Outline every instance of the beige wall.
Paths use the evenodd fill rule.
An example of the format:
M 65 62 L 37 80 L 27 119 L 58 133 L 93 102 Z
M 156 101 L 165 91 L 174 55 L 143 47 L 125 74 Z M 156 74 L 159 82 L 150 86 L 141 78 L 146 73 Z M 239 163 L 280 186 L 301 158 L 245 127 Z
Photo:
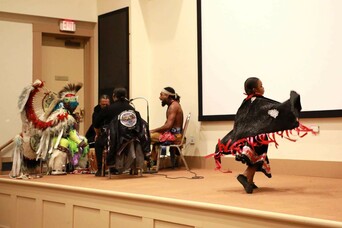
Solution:
M 108 13 L 122 8 L 129 7 L 131 3 L 131 1 L 129 0 L 102 0 L 97 2 L 97 14 L 100 15 Z M 134 1 L 133 2 L 134 4 Z
M 130 64 L 130 75 L 131 97 L 145 97 L 149 102 L 150 128 L 154 128 L 164 123 L 166 109 L 161 107 L 159 99 L 159 94 L 162 88 L 169 86 L 174 87 L 176 91 L 181 97 L 181 103 L 186 114 L 191 111 L 192 115 L 188 133 L 196 138 L 199 138 L 199 123 L 197 119 L 197 48 L 196 9 L 196 1 L 185 1 L 181 0 L 167 1 L 152 1 L 148 0 L 132 1 L 122 1 L 109 0 L 98 2 L 98 14 L 104 14 L 122 8 L 130 6 Z M 200 152 L 196 147 L 192 147 L 188 155 L 202 155 L 206 153 L 205 151 Z M 146 108 L 144 101 L 137 101 L 137 107 L 144 115 Z
M 14 0 L 16 1 L 8 0 L 0 0 L 0 11 L 5 12 L 22 14 L 26 15 L 41 16 L 51 17 L 65 19 L 70 19 L 82 21 L 95 22 L 97 21 L 97 15 L 96 11 L 97 7 L 97 2 L 93 0 L 60 0 L 56 1 L 50 0 Z
M 213 152 L 217 140 L 225 135 L 232 127 L 232 121 L 214 122 L 198 122 L 197 57 L 197 31 L 196 0 L 175 0 L 169 1 L 149 0 L 130 1 L 100 0 L 97 6 L 97 14 L 103 14 L 129 6 L 130 18 L 130 63 L 130 74 L 131 97 L 143 96 L 149 101 L 150 115 L 150 127 L 153 128 L 163 124 L 165 115 L 165 108 L 160 107 L 159 94 L 162 87 L 173 86 L 182 98 L 181 103 L 185 112 L 192 112 L 192 117 L 189 128 L 188 136 L 194 136 L 196 143 L 187 151 L 187 155 L 203 156 Z M 318 136 L 308 136 L 293 143 L 279 138 L 279 149 L 275 149 L 272 145 L 269 151 L 270 158 L 301 160 L 342 161 L 342 144 L 339 140 L 342 136 L 342 118 L 331 118 L 327 119 L 302 119 L 304 124 L 320 126 L 321 131 Z M 145 110 L 145 105 L 143 101 L 136 107 L 141 111 Z M 97 80 L 97 62 L 94 71 Z M 283 85 L 288 87 L 291 91 L 291 85 Z M 16 3 L 11 3 L 14 9 Z M 98 54 L 95 50 L 95 59 Z
M 0 67 L 1 71 L 0 76 L 1 85 L 0 108 L 0 147 L 21 132 L 21 122 L 17 104 L 19 96 L 23 88 L 31 82 L 32 78 L 32 24 L 3 21 L 0 20 Z M 7 155 L 9 151 L 5 150 L 0 152 L 0 156 Z
M 150 97 L 152 93 L 151 80 L 151 46 L 146 27 L 146 22 L 143 13 L 144 13 L 143 9 L 144 1 L 116 0 L 103 0 L 98 2 L 98 14 L 101 15 L 115 11 L 124 8 L 129 7 L 129 11 L 130 53 L 129 52 L 130 60 L 130 97 L 133 98 L 142 97 L 146 99 L 138 99 L 133 102 L 137 110 L 141 112 L 142 117 L 146 119 L 147 115 L 147 100 L 151 113 L 152 106 Z
M 84 37 L 84 30 L 90 31 L 89 22 L 97 22 L 97 1 L 50 1 L 32 0 L 24 1 L 20 0 L 16 1 L 0 0 L 0 37 L 1 45 L 0 64 L 2 71 L 0 78 L 4 85 L 1 91 L 1 110 L 0 127 L 1 131 L 0 138 L 0 146 L 4 145 L 8 141 L 21 131 L 21 122 L 17 106 L 18 97 L 24 87 L 28 85 L 32 82 L 32 78 L 41 78 L 40 66 L 37 72 L 33 73 L 34 69 L 33 65 L 33 35 L 40 36 L 39 31 L 37 33 L 37 28 L 33 28 L 31 21 L 33 19 L 40 27 L 54 19 L 57 21 L 61 18 L 66 18 L 75 20 L 77 24 L 77 33 Z M 12 148 L 10 147 L 1 152 L 0 156 L 9 156 Z M 93 42 L 92 38 L 87 45 L 89 52 L 89 45 L 97 42 L 96 36 Z M 91 95 L 91 103 L 96 103 L 97 98 L 93 98 L 93 93 L 87 93 Z M 53 33 L 58 25 L 56 22 L 56 26 L 48 30 Z M 90 68 L 92 71 L 97 73 L 97 68 L 95 69 L 91 66 L 85 66 Z M 35 18 L 30 16 L 48 16 L 45 18 Z M 35 50 L 40 62 L 39 50 Z M 97 84 L 94 84 L 92 90 L 97 90 Z M 91 48 L 92 56 L 97 56 L 97 53 L 93 53 Z M 92 36 L 92 34 L 87 33 L 86 35 Z M 37 38 L 35 42 L 40 42 Z M 88 82 L 93 80 L 89 78 Z M 81 91 L 85 91 L 84 87 Z
M 159 1 L 155 0 L 121 1 L 117 4 L 114 0 L 100 1 L 97 9 L 107 12 L 130 5 L 131 53 L 131 75 L 132 97 L 141 95 L 146 96 L 150 103 L 150 127 L 157 127 L 163 123 L 166 109 L 161 107 L 158 98 L 160 89 L 166 86 L 173 86 L 182 97 L 181 103 L 185 112 L 192 112 L 192 117 L 189 129 L 189 135 L 195 138 L 196 144 L 189 149 L 187 155 L 203 156 L 213 151 L 218 139 L 224 136 L 232 127 L 232 121 L 212 122 L 197 122 L 198 113 L 197 58 L 197 27 L 196 0 L 189 0 Z M 269 151 L 269 158 L 309 160 L 342 161 L 342 145 L 338 139 L 342 137 L 342 118 L 330 118 L 326 119 L 302 119 L 303 123 L 309 125 L 320 125 L 320 135 L 315 136 L 309 135 L 295 143 L 279 138 L 278 140 L 279 146 L 277 150 L 272 144 Z M 145 85 L 147 79 L 150 83 Z M 291 85 L 287 86 L 291 91 Z

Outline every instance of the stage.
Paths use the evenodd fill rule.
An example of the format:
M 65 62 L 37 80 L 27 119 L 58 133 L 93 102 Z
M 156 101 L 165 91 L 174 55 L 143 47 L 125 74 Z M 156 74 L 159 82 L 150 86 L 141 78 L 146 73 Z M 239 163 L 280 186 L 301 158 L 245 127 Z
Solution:
M 266 224 L 281 224 L 293 227 L 310 227 L 314 225 L 318 227 L 342 227 L 342 179 L 286 175 L 275 175 L 270 179 L 260 173 L 256 173 L 255 182 L 258 187 L 252 194 L 246 194 L 240 184 L 236 179 L 238 172 L 227 173 L 206 169 L 191 170 L 195 173 L 190 173 L 183 168 L 173 169 L 162 169 L 156 174 L 144 174 L 140 176 L 132 176 L 127 174 L 115 175 L 110 179 L 106 177 L 96 177 L 92 174 L 71 174 L 60 176 L 44 176 L 40 178 L 23 180 L 11 179 L 7 176 L 0 176 L 0 200 L 1 204 L 0 227 L 11 227 L 15 218 L 6 211 L 17 210 L 19 205 L 27 206 L 42 207 L 38 210 L 52 209 L 57 210 L 72 207 L 71 214 L 76 215 L 75 209 L 83 205 L 82 208 L 91 208 L 102 213 L 103 224 L 113 224 L 113 221 L 122 221 L 110 215 L 112 211 L 121 214 L 128 214 L 140 217 L 136 213 L 124 212 L 111 208 L 110 204 L 103 207 L 103 202 L 98 201 L 99 206 L 93 201 L 98 197 L 102 198 L 106 196 L 105 202 L 112 201 L 116 206 L 118 201 L 125 199 L 129 201 L 123 204 L 127 207 L 138 204 L 143 208 L 137 210 L 147 211 L 148 207 L 155 216 L 140 214 L 146 227 L 165 227 L 156 225 L 155 221 L 166 221 L 176 225 L 171 227 L 211 227 L 204 224 L 220 224 L 224 227 L 243 227 L 244 222 L 262 226 Z M 236 220 L 247 219 L 239 225 L 225 226 L 226 222 L 233 220 L 224 218 L 229 215 L 237 216 Z M 43 224 L 49 224 L 47 218 L 38 218 L 41 212 L 37 212 L 35 227 L 47 227 Z M 80 218 L 72 217 L 66 224 L 72 223 L 72 227 L 81 227 Z M 207 221 L 206 211 L 219 216 L 215 222 Z M 197 220 L 196 213 L 190 210 L 200 211 L 203 215 L 201 222 L 192 221 L 190 214 Z M 164 204 L 172 207 L 166 209 L 168 217 L 164 219 L 166 213 L 159 207 Z M 152 205 L 141 206 L 142 202 L 160 205 L 154 210 Z M 48 195 L 52 190 L 61 191 L 61 197 L 56 193 Z M 174 208 L 179 208 L 178 215 L 172 215 Z M 153 226 L 149 226 L 150 222 L 146 218 L 153 218 Z M 78 214 L 84 217 L 90 213 L 85 212 Z M 12 203 L 16 203 L 16 207 L 5 204 Z M 109 215 L 103 215 L 103 211 L 108 211 Z M 254 216 L 259 222 L 253 223 Z M 272 220 L 272 223 L 265 222 L 265 220 Z M 187 219 L 184 223 L 180 218 Z M 45 211 L 44 216 L 50 215 Z M 75 202 L 76 197 L 80 202 Z M 86 205 L 91 201 L 91 205 Z

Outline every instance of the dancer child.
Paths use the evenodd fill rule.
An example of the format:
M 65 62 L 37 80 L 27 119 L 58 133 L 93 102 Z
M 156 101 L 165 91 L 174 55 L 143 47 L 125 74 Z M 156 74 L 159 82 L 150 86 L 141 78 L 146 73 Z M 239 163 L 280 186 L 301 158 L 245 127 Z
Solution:
M 273 143 L 277 144 L 275 137 L 277 135 L 283 136 L 285 132 L 287 136 L 292 133 L 288 131 L 294 129 L 299 134 L 302 132 L 314 132 L 310 129 L 299 123 L 298 119 L 301 108 L 300 97 L 296 92 L 291 91 L 290 95 L 290 99 L 282 103 L 264 97 L 264 90 L 261 79 L 254 77 L 249 77 L 244 84 L 245 92 L 247 96 L 243 101 L 236 114 L 234 124 L 234 128 L 226 136 L 222 138 L 216 146 L 215 158 L 219 168 L 220 166 L 220 156 L 228 154 L 235 155 L 236 160 L 246 164 L 247 167 L 243 174 L 238 174 L 237 179 L 243 186 L 246 192 L 250 194 L 258 187 L 254 184 L 254 176 L 257 171 L 262 171 L 268 178 L 272 177 L 269 162 L 267 155 L 268 144 Z

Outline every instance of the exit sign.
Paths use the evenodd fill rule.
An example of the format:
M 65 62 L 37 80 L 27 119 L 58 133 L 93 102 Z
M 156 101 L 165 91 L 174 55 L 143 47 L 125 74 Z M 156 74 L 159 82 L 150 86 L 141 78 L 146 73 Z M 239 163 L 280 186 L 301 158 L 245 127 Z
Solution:
M 70 20 L 61 20 L 60 23 L 60 31 L 73 32 L 77 31 L 76 30 L 76 23 L 74 21 Z

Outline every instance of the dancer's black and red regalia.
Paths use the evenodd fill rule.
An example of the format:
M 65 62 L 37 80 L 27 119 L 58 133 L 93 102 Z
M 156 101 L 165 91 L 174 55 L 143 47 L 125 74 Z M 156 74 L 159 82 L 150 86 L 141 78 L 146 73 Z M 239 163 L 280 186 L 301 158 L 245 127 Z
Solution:
M 301 109 L 300 95 L 293 91 L 291 91 L 289 99 L 282 103 L 278 102 L 257 94 L 253 94 L 244 99 L 235 116 L 234 128 L 225 136 L 219 140 L 214 153 L 207 156 L 208 157 L 215 156 L 216 166 L 217 169 L 221 169 L 221 156 L 230 154 L 235 156 L 235 159 L 249 165 L 257 165 L 257 171 L 262 171 L 267 177 L 271 177 L 270 167 L 267 155 L 268 143 L 274 143 L 277 148 L 276 136 L 294 141 L 296 140 L 291 136 L 295 136 L 303 137 L 310 132 L 316 134 L 313 130 L 301 124 L 298 120 Z

